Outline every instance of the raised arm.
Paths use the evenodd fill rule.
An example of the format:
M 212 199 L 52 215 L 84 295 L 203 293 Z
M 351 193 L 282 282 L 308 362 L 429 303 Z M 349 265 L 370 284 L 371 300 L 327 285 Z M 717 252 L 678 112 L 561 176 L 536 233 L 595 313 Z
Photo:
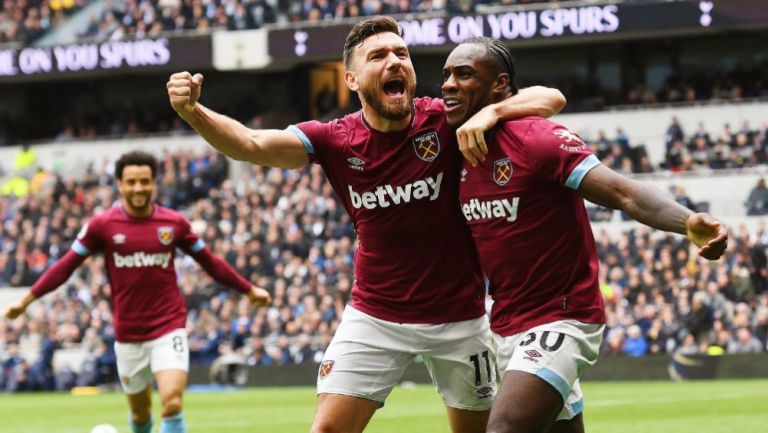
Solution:
M 47 270 L 43 273 L 22 299 L 10 305 L 3 315 L 8 319 L 14 319 L 24 313 L 29 305 L 36 299 L 55 289 L 68 280 L 71 275 L 77 268 L 86 259 L 87 255 L 81 255 L 70 249 L 66 254 Z
M 597 165 L 586 174 L 577 191 L 586 199 L 599 205 L 622 210 L 639 222 L 658 229 L 686 235 L 700 249 L 699 255 L 711 260 L 719 258 L 724 252 L 727 245 L 727 230 L 724 224 L 706 213 L 695 213 L 679 204 L 655 188 L 625 177 L 602 165 Z
M 199 103 L 203 78 L 201 74 L 193 75 L 186 71 L 171 75 L 167 87 L 170 103 L 179 116 L 193 128 L 211 145 L 226 155 L 237 160 L 246 161 L 259 165 L 292 169 L 302 167 L 309 162 L 308 154 L 299 138 L 293 133 L 280 130 L 254 130 L 231 118 L 215 112 Z
M 517 94 L 496 103 L 490 104 L 480 110 L 457 129 L 457 136 L 459 148 L 466 159 L 474 166 L 480 161 L 484 161 L 488 151 L 484 135 L 489 130 L 494 127 L 499 120 L 508 120 L 528 116 L 534 116 L 549 117 L 559 112 L 566 105 L 566 99 L 559 90 L 540 86 L 534 86 L 519 90 Z

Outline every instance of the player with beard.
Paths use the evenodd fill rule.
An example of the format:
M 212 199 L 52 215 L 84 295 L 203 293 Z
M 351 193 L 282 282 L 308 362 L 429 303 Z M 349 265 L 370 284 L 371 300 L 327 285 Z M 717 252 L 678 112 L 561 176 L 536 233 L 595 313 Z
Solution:
M 457 207 L 459 175 L 462 160 L 457 144 L 456 131 L 447 125 L 443 100 L 413 97 L 416 81 L 407 46 L 399 34 L 397 23 L 389 17 L 374 17 L 357 23 L 348 35 L 343 52 L 346 85 L 359 95 L 363 110 L 326 123 L 310 121 L 282 130 L 252 130 L 197 103 L 203 76 L 184 73 L 173 74 L 167 86 L 172 108 L 212 145 L 231 157 L 267 166 L 298 168 L 310 162 L 320 164 L 354 223 L 359 241 L 355 259 L 355 280 L 351 300 L 321 364 L 317 381 L 318 405 L 312 432 L 361 432 L 400 379 L 406 367 L 421 355 L 448 409 L 450 427 L 455 433 L 483 433 L 495 389 L 495 365 L 484 301 L 485 293 L 482 275 L 467 228 Z M 525 91 L 481 113 L 475 121 L 481 128 L 497 119 L 536 114 L 548 115 L 563 105 L 562 97 L 557 91 L 539 88 Z M 477 149 L 482 132 L 464 130 L 463 149 Z
M 598 261 L 595 243 L 582 197 L 600 205 L 624 211 L 638 221 L 658 229 L 686 235 L 700 250 L 699 255 L 711 260 L 719 258 L 727 246 L 727 232 L 724 225 L 707 214 L 693 212 L 651 187 L 619 175 L 601 164 L 579 137 L 562 126 L 540 117 L 527 117 L 501 123 L 490 132 L 487 158 L 475 167 L 469 160 L 465 162 L 460 188 L 461 211 L 468 222 L 493 299 L 491 323 L 498 349 L 499 376 L 502 382 L 491 412 L 488 433 L 583 432 L 582 408 L 583 402 L 578 377 L 596 361 L 605 321 L 602 295 L 598 286 Z M 449 56 L 444 67 L 443 97 L 449 107 L 447 117 L 450 124 L 459 125 L 489 104 L 496 104 L 516 94 L 515 66 L 509 51 L 501 41 L 477 37 L 461 43 Z
M 247 295 L 255 307 L 271 302 L 269 293 L 252 285 L 223 260 L 213 255 L 200 238 L 191 231 L 189 222 L 178 212 L 153 203 L 152 198 L 156 190 L 157 161 L 152 155 L 137 151 L 122 155 L 116 163 L 115 170 L 121 203 L 94 217 L 84 226 L 69 251 L 39 278 L 24 298 L 9 307 L 4 316 L 11 320 L 24 313 L 30 303 L 64 283 L 88 256 L 97 252 L 103 252 L 110 287 L 118 373 L 131 410 L 130 425 L 133 433 L 148 433 L 152 431 L 151 401 L 153 377 L 157 384 L 162 404 L 162 419 L 160 433 L 185 433 L 186 429 L 182 411 L 183 393 L 186 385 L 189 363 L 186 327 L 186 306 L 178 286 L 174 263 L 175 249 L 180 249 L 191 256 L 220 284 L 234 288 Z

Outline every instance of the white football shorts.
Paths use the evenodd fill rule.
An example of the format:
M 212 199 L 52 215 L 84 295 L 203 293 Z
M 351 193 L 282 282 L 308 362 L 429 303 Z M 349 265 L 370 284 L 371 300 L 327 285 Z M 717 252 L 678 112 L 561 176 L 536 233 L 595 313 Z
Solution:
M 164 370 L 181 370 L 185 372 L 189 370 L 189 350 L 186 329 L 177 329 L 156 339 L 144 342 L 132 343 L 115 342 L 115 348 L 118 372 L 123 390 L 127 394 L 135 394 L 143 391 L 153 383 L 153 373 Z
M 318 373 L 317 390 L 318 394 L 328 393 L 360 397 L 383 403 L 402 376 L 406 368 L 420 355 L 423 359 L 432 378 L 434 386 L 449 407 L 460 409 L 480 411 L 490 409 L 496 388 L 496 365 L 487 315 L 471 320 L 441 324 L 404 324 L 377 319 L 347 305 L 341 322 L 325 354 Z
M 496 344 L 499 369 L 499 377 L 503 378 L 505 371 L 514 370 L 528 372 L 541 378 L 554 387 L 563 398 L 564 406 L 556 420 L 569 420 L 582 412 L 584 403 L 578 379 L 587 368 L 595 364 L 597 359 L 604 329 L 603 324 L 588 324 L 573 320 L 563 320 L 537 326 L 521 333 L 506 337 L 494 334 Z

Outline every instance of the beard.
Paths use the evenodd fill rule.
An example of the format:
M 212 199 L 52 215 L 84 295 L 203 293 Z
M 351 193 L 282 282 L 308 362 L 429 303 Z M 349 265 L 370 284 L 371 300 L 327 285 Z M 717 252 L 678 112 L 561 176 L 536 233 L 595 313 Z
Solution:
M 381 90 L 376 87 L 361 85 L 359 90 L 361 99 L 366 103 L 370 105 L 373 110 L 380 116 L 387 120 L 396 121 L 402 120 L 411 114 L 413 97 L 415 90 L 415 79 L 410 83 L 406 83 L 405 91 L 402 102 L 397 104 L 388 104 L 384 102 L 384 98 L 378 97 Z
M 147 209 L 151 206 L 151 197 L 141 197 L 131 196 L 126 200 L 129 206 L 133 209 L 137 211 L 143 211 Z

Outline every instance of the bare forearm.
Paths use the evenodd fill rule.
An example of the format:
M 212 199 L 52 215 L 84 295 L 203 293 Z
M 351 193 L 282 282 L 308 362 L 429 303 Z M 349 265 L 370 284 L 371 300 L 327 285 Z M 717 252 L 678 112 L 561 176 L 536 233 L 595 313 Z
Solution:
M 586 199 L 594 203 L 614 209 L 621 209 L 634 219 L 642 223 L 658 229 L 682 234 L 686 234 L 686 225 L 688 218 L 693 212 L 679 204 L 662 192 L 650 186 L 620 175 L 600 164 L 590 170 L 579 186 L 579 193 Z
M 187 116 L 183 119 L 193 128 L 211 145 L 224 154 L 234 159 L 244 161 L 253 161 L 252 137 L 251 139 L 252 130 L 241 123 L 227 116 L 217 113 L 197 102 L 192 116 Z
M 30 289 L 21 301 L 22 304 L 25 309 L 38 298 L 37 297 Z
M 686 223 L 689 217 L 693 212 L 673 200 L 656 188 L 633 181 L 630 195 L 620 208 L 630 216 L 637 221 L 657 229 L 686 235 Z
M 559 112 L 566 105 L 566 99 L 559 90 L 540 86 L 535 86 L 522 89 L 514 96 L 506 99 L 500 102 L 493 104 L 494 112 L 499 119 L 512 119 L 527 116 L 534 116 L 549 117 Z

